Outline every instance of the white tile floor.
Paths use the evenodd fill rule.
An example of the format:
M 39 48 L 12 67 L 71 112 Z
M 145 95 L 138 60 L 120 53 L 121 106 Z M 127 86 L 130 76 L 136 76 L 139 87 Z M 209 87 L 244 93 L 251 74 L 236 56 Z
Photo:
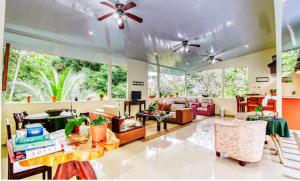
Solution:
M 260 162 L 247 164 L 245 167 L 241 167 L 238 162 L 227 158 L 220 158 L 215 156 L 214 147 L 214 142 L 213 121 L 220 119 L 219 117 L 214 117 L 197 123 L 193 123 L 181 129 L 152 140 L 145 142 L 137 141 L 122 147 L 114 151 L 108 153 L 102 158 L 91 162 L 99 179 L 287 179 L 283 174 L 283 166 L 278 163 L 278 159 L 269 148 L 274 146 L 269 144 L 265 146 L 263 157 Z M 41 176 L 36 176 L 28 179 L 41 179 Z M 6 165 L 2 161 L 2 166 Z

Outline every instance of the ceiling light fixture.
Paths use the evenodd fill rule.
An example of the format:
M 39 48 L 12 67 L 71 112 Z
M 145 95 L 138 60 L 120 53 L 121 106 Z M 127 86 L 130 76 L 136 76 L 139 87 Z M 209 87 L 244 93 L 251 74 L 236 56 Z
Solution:
M 227 21 L 226 24 L 227 28 L 228 27 L 232 25 L 232 21 Z
M 245 44 L 245 48 L 249 48 L 249 47 L 248 43 L 246 46 Z
M 93 35 L 94 34 L 93 31 L 89 31 L 89 35 Z
M 123 19 L 121 17 L 117 19 L 117 21 L 118 25 L 122 25 L 123 21 Z

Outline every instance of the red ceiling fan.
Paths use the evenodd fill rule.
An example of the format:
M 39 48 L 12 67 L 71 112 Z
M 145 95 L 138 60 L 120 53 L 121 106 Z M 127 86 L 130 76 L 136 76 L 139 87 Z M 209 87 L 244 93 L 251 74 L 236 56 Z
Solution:
M 115 12 L 109 13 L 98 18 L 99 21 L 101 21 L 111 16 L 112 16 L 117 19 L 117 22 L 119 26 L 119 29 L 124 29 L 124 18 L 127 17 L 128 17 L 140 23 L 144 22 L 143 21 L 143 19 L 131 13 L 127 12 L 126 11 L 136 6 L 137 5 L 133 2 L 130 2 L 125 5 L 120 3 L 113 4 L 108 2 L 102 1 L 100 3 L 115 10 Z
M 180 51 L 181 52 L 190 52 L 190 47 L 195 47 L 199 48 L 201 46 L 198 44 L 190 44 L 188 40 L 184 40 L 180 43 L 182 44 L 175 45 L 173 51 L 174 52 Z

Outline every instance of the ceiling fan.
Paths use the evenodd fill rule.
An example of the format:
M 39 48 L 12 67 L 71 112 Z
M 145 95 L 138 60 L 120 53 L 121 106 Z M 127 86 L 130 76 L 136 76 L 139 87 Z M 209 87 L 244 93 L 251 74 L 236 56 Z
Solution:
M 187 53 L 190 52 L 190 47 L 195 47 L 199 48 L 201 46 L 198 44 L 190 44 L 188 40 L 184 40 L 180 43 L 182 44 L 175 45 L 173 48 L 173 52 L 178 52 L 176 51 L 185 52 Z
M 199 56 L 206 57 L 204 61 L 208 61 L 208 62 L 213 64 L 217 62 L 218 61 L 223 61 L 222 59 L 218 57 L 219 55 L 222 51 L 220 51 L 214 52 L 214 50 L 212 46 L 210 51 L 207 51 L 206 49 L 207 55 L 201 55 Z
M 143 21 L 143 19 L 131 13 L 127 12 L 126 11 L 136 6 L 137 5 L 133 2 L 130 2 L 125 5 L 120 3 L 113 4 L 105 1 L 100 2 L 100 3 L 106 6 L 115 10 L 115 12 L 109 13 L 102 16 L 97 19 L 100 21 L 101 21 L 111 16 L 112 16 L 116 19 L 119 26 L 119 29 L 124 29 L 124 21 L 126 17 L 128 17 L 140 23 L 144 22 Z

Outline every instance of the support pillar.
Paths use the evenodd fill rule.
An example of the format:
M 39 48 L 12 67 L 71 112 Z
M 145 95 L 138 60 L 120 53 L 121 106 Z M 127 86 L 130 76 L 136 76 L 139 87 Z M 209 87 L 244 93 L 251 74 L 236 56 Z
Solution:
M 158 57 L 158 55 L 155 55 L 157 67 L 157 91 L 156 89 L 158 97 L 160 98 L 160 67 Z
M 281 0 L 274 0 L 274 10 L 275 14 L 276 38 L 276 88 L 277 98 L 276 105 L 277 111 L 280 117 L 282 116 L 282 20 L 283 12 L 282 14 L 283 8 L 283 4 Z

